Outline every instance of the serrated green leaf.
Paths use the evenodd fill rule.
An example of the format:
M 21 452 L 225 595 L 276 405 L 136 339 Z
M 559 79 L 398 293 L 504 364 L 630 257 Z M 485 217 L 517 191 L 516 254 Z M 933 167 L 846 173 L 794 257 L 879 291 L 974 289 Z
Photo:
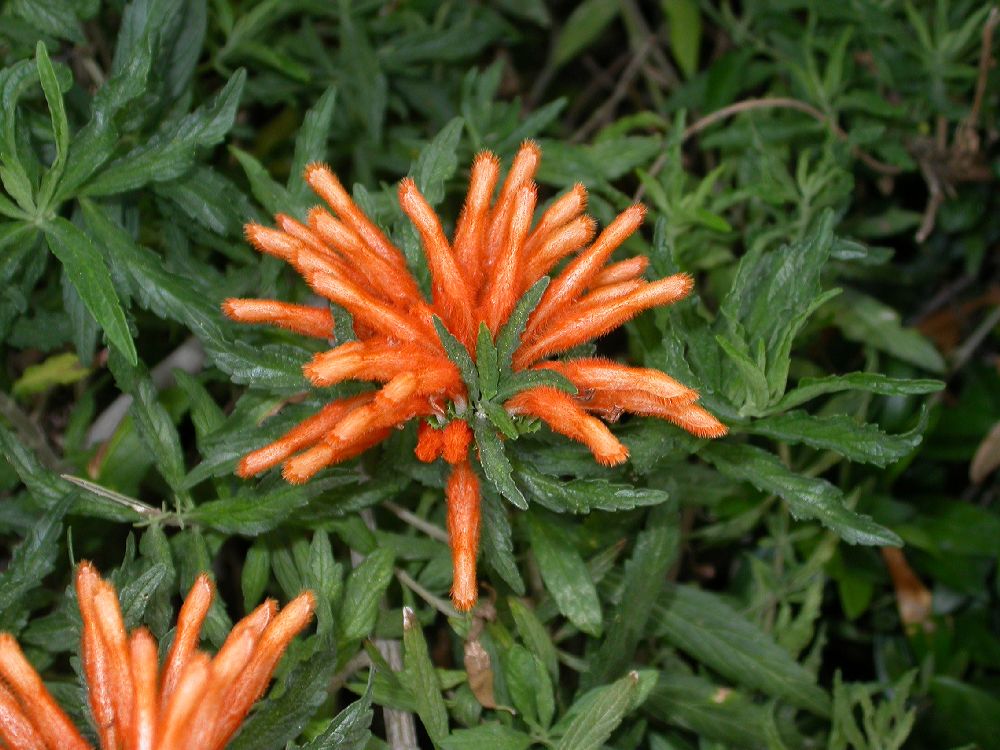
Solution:
M 525 515 L 532 551 L 537 561 L 540 573 L 548 591 L 561 612 L 578 628 L 584 632 L 596 637 L 602 633 L 602 618 L 601 607 L 594 582 L 583 559 L 566 535 L 555 523 L 540 517 L 536 512 Z
M 506 508 L 497 493 L 490 486 L 483 486 L 482 491 L 482 508 L 481 545 L 485 562 L 516 594 L 523 595 L 526 590 L 513 554 L 512 531 Z
M 762 491 L 773 493 L 783 498 L 795 517 L 816 519 L 851 544 L 900 546 L 902 542 L 894 532 L 880 525 L 867 516 L 856 513 L 845 506 L 845 499 L 840 489 L 825 480 L 796 474 L 790 470 L 774 455 L 754 446 L 732 444 L 712 443 L 699 453 L 727 476 L 748 482 Z
M 638 687 L 639 679 L 638 672 L 631 673 L 612 684 L 592 690 L 579 699 L 570 710 L 575 716 L 556 746 L 556 750 L 600 750 L 614 731 L 620 724 L 629 710 Z
M 371 669 L 365 693 L 337 714 L 326 728 L 312 740 L 303 746 L 300 750 L 365 750 L 372 735 L 370 729 L 374 714 L 372 707 L 373 690 L 375 671 Z
M 820 716 L 829 716 L 830 698 L 816 683 L 816 679 L 785 650 L 739 612 L 724 602 L 720 596 L 688 586 L 673 585 L 654 603 L 651 621 L 653 632 L 697 660 L 735 682 L 780 698 Z
M 36 64 L 41 85 L 49 108 L 55 144 L 55 157 L 43 179 L 38 196 L 39 209 L 47 208 L 52 195 L 65 167 L 70 145 L 69 125 L 61 90 L 56 74 L 51 62 L 44 42 L 38 41 L 36 48 Z
M 456 365 L 467 388 L 470 399 L 474 402 L 479 400 L 479 376 L 474 362 L 466 349 L 448 329 L 436 314 L 433 321 L 439 339 L 449 359 Z
M 473 428 L 481 466 L 486 477 L 501 495 L 521 510 L 527 510 L 527 502 L 512 477 L 512 468 L 500 438 L 490 421 L 477 416 L 473 421 Z
M 219 143 L 232 126 L 246 77 L 245 70 L 239 69 L 214 98 L 183 118 L 165 123 L 154 136 L 110 164 L 82 187 L 81 194 L 88 196 L 102 196 L 130 191 L 152 182 L 162 182 L 177 178 L 193 166 L 196 149 L 210 147 Z
M 330 85 L 306 113 L 296 138 L 295 147 L 289 178 L 288 191 L 293 199 L 304 207 L 311 200 L 312 192 L 303 178 L 303 173 L 306 166 L 311 163 L 325 160 L 327 147 L 337 101 L 337 87 Z
M 818 449 L 831 450 L 854 462 L 869 463 L 883 467 L 909 454 L 920 444 L 926 421 L 926 413 L 915 428 L 905 433 L 893 435 L 883 432 L 877 425 L 860 422 L 845 415 L 815 416 L 803 411 L 793 411 L 756 420 L 747 428 L 748 432 L 792 444 L 802 443 Z
M 914 328 L 903 327 L 899 314 L 894 310 L 870 296 L 853 290 L 844 294 L 834 306 L 834 321 L 848 339 L 879 349 L 923 369 L 939 374 L 945 370 L 945 362 L 933 344 Z
M 144 572 L 133 580 L 124 585 L 119 587 L 119 598 L 121 606 L 122 617 L 127 630 L 131 631 L 142 624 L 146 610 L 152 598 L 156 594 L 163 582 L 167 580 L 172 571 L 163 563 L 154 563 Z
M 479 376 L 479 384 L 482 398 L 486 400 L 492 399 L 496 396 L 500 376 L 497 350 L 493 343 L 491 334 L 485 322 L 481 322 L 477 338 L 476 355 L 476 366 Z
M 159 396 L 149 376 L 141 365 L 131 366 L 113 352 L 107 362 L 120 388 L 134 398 L 129 411 L 138 429 L 141 439 L 153 456 L 160 473 L 174 491 L 184 498 L 187 494 L 183 489 L 185 469 L 179 434 L 167 410 L 159 401 Z
M 431 206 L 437 205 L 444 197 L 445 183 L 454 173 L 458 164 L 457 149 L 464 124 L 463 118 L 455 117 L 447 123 L 437 135 L 424 147 L 415 163 L 412 175 L 417 187 Z
M 403 635 L 404 665 L 403 672 L 399 675 L 401 683 L 409 690 L 415 702 L 416 711 L 432 741 L 438 746 L 448 734 L 448 715 L 437 676 L 429 655 L 426 642 L 420 624 L 410 607 L 403 607 Z
M 612 614 L 603 640 L 591 661 L 591 669 L 581 678 L 581 688 L 586 689 L 606 682 L 629 667 L 640 641 L 645 635 L 653 605 L 661 593 L 668 571 L 677 558 L 680 539 L 680 516 L 674 506 L 662 505 L 650 513 L 646 528 L 636 538 L 635 549 L 624 567 L 624 581 L 621 599 Z
M 263 494 L 258 491 L 244 488 L 235 496 L 202 503 L 185 516 L 193 521 L 206 527 L 229 534 L 257 535 L 276 528 L 295 511 L 309 503 L 310 495 L 304 488 L 288 485 L 280 485 L 272 491 Z
M 137 353 L 121 305 L 104 261 L 90 237 L 64 218 L 56 217 L 42 227 L 49 247 L 62 264 L 68 277 L 91 314 L 104 331 L 112 345 L 123 354 L 133 367 L 138 363 Z
M 272 178 L 262 164 L 252 155 L 235 146 L 230 146 L 229 151 L 241 165 L 250 183 L 251 192 L 256 200 L 272 215 L 284 211 L 288 211 L 293 203 L 290 191 Z
M 581 514 L 597 510 L 618 511 L 661 504 L 670 499 L 666 491 L 650 488 L 640 488 L 625 484 L 617 484 L 601 479 L 586 479 L 562 480 L 546 475 L 522 461 L 511 462 L 518 478 L 533 499 L 548 509 L 558 513 L 567 512 Z
M 502 405 L 489 401 L 482 401 L 480 405 L 487 418 L 504 436 L 512 440 L 517 439 L 520 433 L 514 420 Z
M 28 605 L 24 600 L 27 594 L 42 584 L 45 577 L 54 570 L 56 560 L 60 553 L 60 541 L 63 527 L 62 520 L 71 504 L 73 495 L 67 494 L 50 508 L 46 508 L 36 522 L 32 524 L 23 542 L 13 549 L 5 570 L 0 575 L 0 631 L 20 630 L 28 611 Z
M 716 685 L 701 677 L 677 673 L 664 673 L 647 701 L 647 709 L 651 715 L 662 719 L 668 723 L 730 747 L 765 747 L 767 708 L 757 704 L 748 696 L 732 688 Z
M 522 337 L 528 318 L 540 302 L 542 296 L 550 283 L 550 277 L 544 276 L 532 285 L 519 300 L 504 326 L 500 330 L 496 338 L 496 344 L 500 376 L 502 380 L 511 372 L 511 365 L 514 353 L 520 345 Z
M 817 378 L 802 378 L 794 390 L 790 391 L 769 409 L 767 413 L 777 413 L 793 408 L 819 396 L 846 390 L 860 390 L 881 395 L 892 396 L 921 395 L 935 392 L 944 388 L 944 382 L 939 380 L 923 379 L 894 378 L 878 373 L 856 372 L 843 375 L 833 375 Z
M 518 644 L 514 644 L 502 652 L 502 661 L 505 684 L 515 707 L 529 724 L 546 727 L 550 725 L 554 711 L 554 701 L 552 685 L 545 667 L 539 659 L 525 647 Z
M 358 640 L 367 636 L 373 631 L 379 611 L 379 602 L 393 577 L 394 558 L 392 552 L 387 549 L 380 548 L 373 551 L 351 572 L 346 581 L 344 597 L 340 607 L 340 620 L 339 624 L 341 637 L 347 641 Z
M 557 681 L 559 668 L 557 651 L 550 635 L 533 610 L 518 598 L 508 596 L 507 603 L 519 634 L 525 644 L 541 661 L 545 666 L 551 678 Z
M 441 750 L 482 750 L 486 748 L 493 750 L 525 750 L 535 742 L 530 735 L 496 722 L 483 724 L 469 729 L 458 729 L 440 743 Z

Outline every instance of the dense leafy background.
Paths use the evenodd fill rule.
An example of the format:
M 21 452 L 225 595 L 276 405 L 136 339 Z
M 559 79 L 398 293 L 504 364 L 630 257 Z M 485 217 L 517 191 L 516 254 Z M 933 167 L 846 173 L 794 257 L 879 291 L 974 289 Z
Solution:
M 216 647 L 233 620 L 268 594 L 285 599 L 310 586 L 320 595 L 317 629 L 285 658 L 275 688 L 233 744 L 236 749 L 405 747 L 408 726 L 422 748 L 601 748 L 993 748 L 1000 733 L 1000 525 L 995 468 L 1000 462 L 1000 377 L 998 367 L 996 72 L 978 66 L 995 17 L 977 0 L 838 2 L 790 0 L 541 3 L 537 0 L 488 3 L 175 0 L 10 0 L 0 12 L 0 380 L 0 540 L 0 627 L 16 634 L 72 714 L 83 717 L 82 686 L 71 667 L 78 621 L 68 584 L 73 560 L 91 558 L 119 584 L 128 619 L 168 639 L 177 601 L 200 569 L 212 569 L 221 593 L 204 635 Z M 299 368 L 312 350 L 291 334 L 230 326 L 217 309 L 227 295 L 306 299 L 305 284 L 281 264 L 249 250 L 241 224 L 279 210 L 301 215 L 313 201 L 298 176 L 308 160 L 327 159 L 421 268 L 418 247 L 394 200 L 394 181 L 410 172 L 445 217 L 456 217 L 471 156 L 485 146 L 507 158 L 526 136 L 541 141 L 546 198 L 580 179 L 602 224 L 640 193 L 651 209 L 649 225 L 624 250 L 649 255 L 657 277 L 680 269 L 696 273 L 698 296 L 600 341 L 600 352 L 661 368 L 702 389 L 707 406 L 732 426 L 732 436 L 708 445 L 660 423 L 624 418 L 616 428 L 634 456 L 623 469 L 605 471 L 581 448 L 541 432 L 505 443 L 513 481 L 531 506 L 522 513 L 491 491 L 484 497 L 483 605 L 472 618 L 450 616 L 441 470 L 412 458 L 413 431 L 301 488 L 273 476 L 247 483 L 231 475 L 235 460 L 331 396 L 306 392 Z

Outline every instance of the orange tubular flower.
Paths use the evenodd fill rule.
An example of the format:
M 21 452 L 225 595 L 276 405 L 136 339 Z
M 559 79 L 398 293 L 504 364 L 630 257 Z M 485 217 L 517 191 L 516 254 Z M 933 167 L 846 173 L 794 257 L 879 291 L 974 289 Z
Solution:
M 459 610 L 468 610 L 476 603 L 476 556 L 479 534 L 479 480 L 468 455 L 473 433 L 470 424 L 484 413 L 476 399 L 489 397 L 471 392 L 435 329 L 436 317 L 475 360 L 482 325 L 494 340 L 505 328 L 522 295 L 566 259 L 565 268 L 551 279 L 512 354 L 512 371 L 553 370 L 577 388 L 576 396 L 546 385 L 506 394 L 501 405 L 510 415 L 540 418 L 554 431 L 586 445 L 603 465 L 625 462 L 629 451 L 594 414 L 614 422 L 624 411 L 667 420 L 700 437 L 719 437 L 727 428 L 695 403 L 698 393 L 661 372 L 595 359 L 545 360 L 615 329 L 642 311 L 681 300 L 692 290 L 693 280 L 683 273 L 649 283 L 642 278 L 649 261 L 641 256 L 608 264 L 615 251 L 642 223 L 646 211 L 640 204 L 629 207 L 595 238 L 595 221 L 584 214 L 588 194 L 579 184 L 551 204 L 532 227 L 538 197 L 534 176 L 542 154 L 536 143 L 524 143 L 499 189 L 500 165 L 495 155 L 483 151 L 474 160 L 468 194 L 450 244 L 442 224 L 411 178 L 399 184 L 399 203 L 420 234 L 431 280 L 432 302 L 423 299 L 401 253 L 360 209 L 326 165 L 312 164 L 304 177 L 335 215 L 318 206 L 310 212 L 308 227 L 280 213 L 276 218 L 280 231 L 250 224 L 245 231 L 253 245 L 292 264 L 315 292 L 352 313 L 358 341 L 344 342 L 304 364 L 305 377 L 319 387 L 356 379 L 383 384 L 378 391 L 335 401 L 276 441 L 244 457 L 237 471 L 243 477 L 257 474 L 282 462 L 287 481 L 304 482 L 323 468 L 361 453 L 410 419 L 419 418 L 416 457 L 427 463 L 442 458 L 452 467 L 446 484 L 447 522 L 453 557 L 453 601 Z M 308 335 L 334 334 L 327 308 L 310 309 L 259 300 L 226 300 L 222 310 L 234 320 L 249 323 L 266 322 Z
M 309 622 L 316 602 L 311 592 L 304 592 L 279 613 L 276 604 L 270 599 L 236 625 L 214 660 L 197 649 L 201 629 L 214 593 L 206 575 L 199 576 L 181 608 L 172 645 L 159 677 L 156 639 L 143 627 L 127 635 L 114 588 L 86 561 L 77 568 L 76 588 L 82 619 L 82 660 L 88 686 L 88 699 L 102 750 L 223 750 L 257 699 L 262 696 L 279 659 L 290 642 Z M 7 750 L 93 750 L 57 704 L 11 635 L 0 633 L 0 739 Z

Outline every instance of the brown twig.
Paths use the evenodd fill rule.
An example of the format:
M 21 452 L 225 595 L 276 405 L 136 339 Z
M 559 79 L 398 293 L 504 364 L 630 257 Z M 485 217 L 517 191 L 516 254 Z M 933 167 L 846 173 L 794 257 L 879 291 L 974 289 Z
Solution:
M 640 72 L 653 45 L 653 38 L 648 38 L 634 54 L 620 77 L 611 94 L 605 101 L 570 138 L 570 142 L 577 143 L 582 141 L 602 124 L 610 120 L 618 104 L 625 96 L 629 87 Z

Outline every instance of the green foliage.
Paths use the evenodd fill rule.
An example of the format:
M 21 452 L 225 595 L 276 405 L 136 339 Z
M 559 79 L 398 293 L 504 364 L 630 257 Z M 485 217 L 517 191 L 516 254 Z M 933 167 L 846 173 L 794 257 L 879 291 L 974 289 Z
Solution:
M 84 696 L 71 672 L 79 624 L 71 583 L 72 562 L 90 558 L 118 586 L 127 623 L 169 640 L 177 601 L 201 570 L 211 571 L 221 594 L 208 615 L 203 648 L 218 649 L 236 618 L 270 596 L 285 601 L 307 587 L 317 594 L 316 626 L 298 638 L 232 748 L 354 750 L 387 747 L 386 722 L 412 723 L 421 746 L 460 749 L 903 748 L 990 747 L 1000 732 L 997 559 L 1000 390 L 993 248 L 998 244 L 996 66 L 980 62 L 982 40 L 997 10 L 974 0 L 926 3 L 618 2 L 375 3 L 13 0 L 0 9 L 0 371 L 0 628 L 15 634 L 73 718 L 86 723 Z M 541 144 L 540 210 L 577 180 L 589 189 L 589 210 L 602 226 L 640 197 L 650 220 L 613 258 L 647 255 L 650 280 L 683 270 L 697 279 L 692 298 L 638 318 L 584 352 L 661 370 L 700 391 L 702 404 L 731 429 L 726 439 L 703 442 L 662 421 L 627 417 L 611 427 L 631 453 L 623 467 L 600 467 L 584 448 L 502 408 L 506 398 L 535 385 L 576 390 L 556 372 L 513 373 L 512 358 L 549 278 L 527 290 L 494 341 L 483 328 L 471 354 L 436 320 L 439 336 L 470 390 L 464 410 L 482 467 L 481 608 L 458 617 L 447 601 L 451 575 L 440 467 L 415 461 L 413 429 L 299 487 L 271 472 L 253 481 L 233 476 L 237 461 L 356 385 L 309 391 L 301 365 L 328 344 L 266 327 L 231 325 L 218 310 L 224 298 L 244 295 L 310 304 L 309 288 L 283 264 L 248 247 L 241 227 L 282 211 L 302 221 L 317 200 L 300 176 L 307 163 L 326 161 L 402 251 L 425 292 L 430 286 L 417 235 L 397 206 L 395 181 L 410 174 L 453 233 L 473 153 L 485 147 L 508 159 L 526 137 Z M 879 549 L 897 546 L 934 603 L 912 623 Z M 333 308 L 335 341 L 354 338 L 351 315 Z M 942 205 L 925 214 L 929 193 L 940 188 Z

